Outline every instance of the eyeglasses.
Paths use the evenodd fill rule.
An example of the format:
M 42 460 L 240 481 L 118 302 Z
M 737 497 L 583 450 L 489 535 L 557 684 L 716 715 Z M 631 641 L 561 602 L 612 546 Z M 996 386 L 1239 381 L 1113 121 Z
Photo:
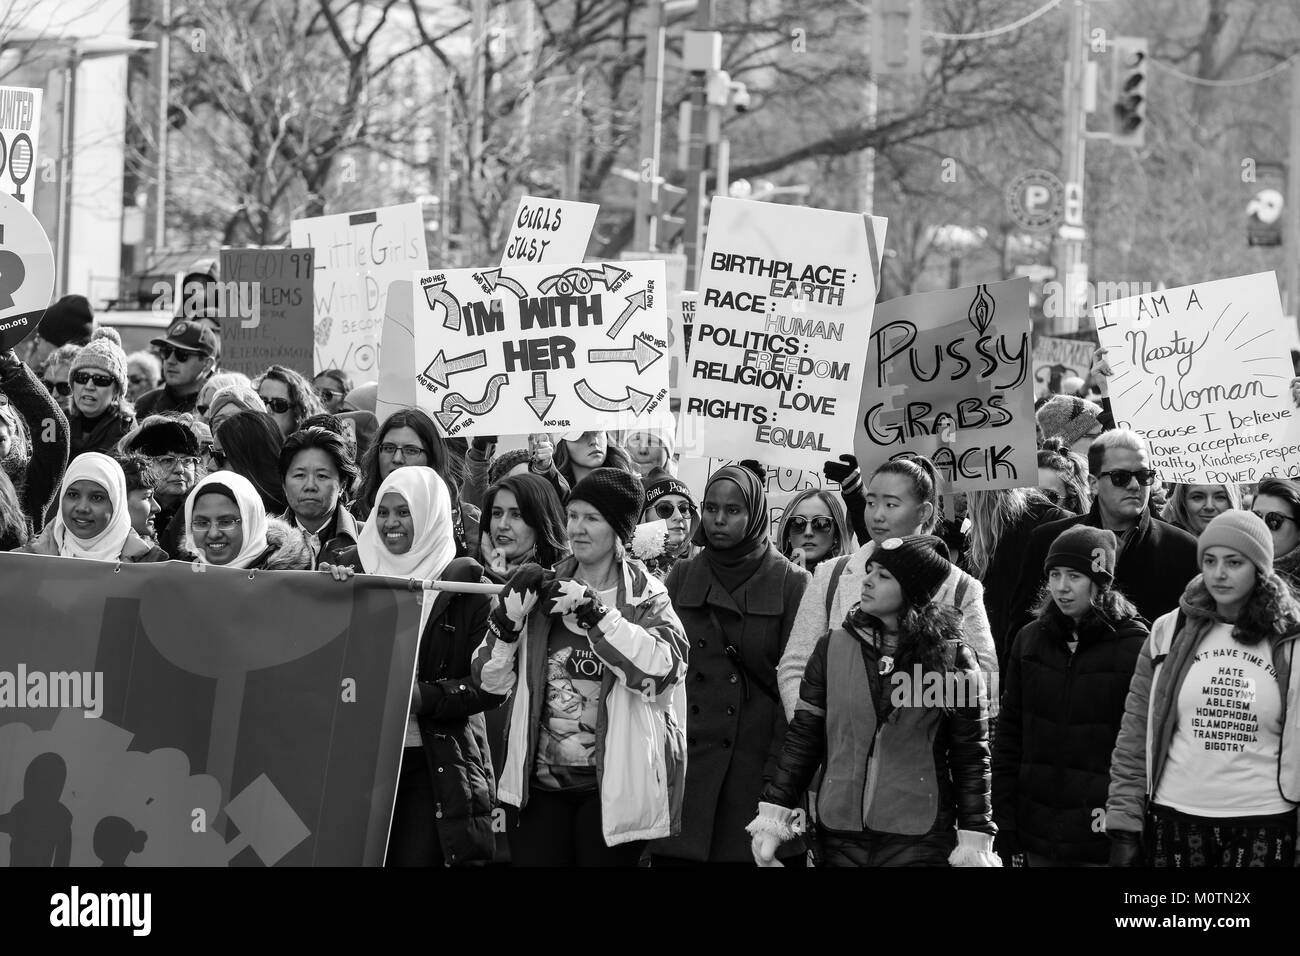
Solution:
M 177 362 L 186 362 L 197 357 L 201 357 L 204 353 L 168 346 L 160 346 L 158 350 L 159 354 L 163 361 L 167 361 L 174 355 Z
M 1263 521 L 1270 531 L 1276 531 L 1280 530 L 1284 522 L 1289 521 L 1296 522 L 1296 519 L 1290 517 L 1278 512 L 1261 513 L 1257 511 L 1251 512 Z
M 69 396 L 72 392 L 72 386 L 70 382 L 55 382 L 46 380 L 43 383 L 47 389 L 51 394 L 57 394 L 63 396 Z
M 789 519 L 789 527 L 794 534 L 803 534 L 810 521 L 814 533 L 830 533 L 834 527 L 833 519 L 828 516 L 820 515 L 810 519 L 804 516 L 795 516 Z
M 342 392 L 337 390 L 326 388 L 316 388 L 315 391 L 319 398 L 326 402 L 331 402 L 343 396 Z
M 199 463 L 198 457 L 188 456 L 163 455 L 155 458 L 154 462 L 166 472 L 174 471 L 178 466 L 182 468 L 191 469 L 196 468 Z
M 409 458 L 426 455 L 425 451 L 422 447 L 413 445 L 398 445 L 394 443 L 384 442 L 379 445 L 379 453 L 392 457 L 400 450 L 404 458 Z
M 237 517 L 222 517 L 213 522 L 206 518 L 200 517 L 194 517 L 191 521 L 191 527 L 193 531 L 206 532 L 214 525 L 220 532 L 229 532 L 242 523 L 242 519 Z
M 1098 479 L 1109 476 L 1114 488 L 1126 488 L 1135 477 L 1141 487 L 1151 486 L 1157 478 L 1157 471 L 1150 469 L 1144 469 L 1133 471 L 1120 469 L 1102 472 L 1097 475 Z
M 291 410 L 292 406 L 291 402 L 287 399 L 279 397 L 271 397 L 259 396 L 270 412 L 277 414 L 283 414 L 287 413 Z
M 679 514 L 683 516 L 690 516 L 693 510 L 690 504 L 684 501 L 675 505 L 671 502 L 661 501 L 653 505 L 655 513 L 660 519 L 671 520 L 675 514 Z
M 114 378 L 109 375 L 87 372 L 89 371 L 78 371 L 72 375 L 70 381 L 76 385 L 85 385 L 92 382 L 96 387 L 101 388 L 108 387 L 114 384 Z

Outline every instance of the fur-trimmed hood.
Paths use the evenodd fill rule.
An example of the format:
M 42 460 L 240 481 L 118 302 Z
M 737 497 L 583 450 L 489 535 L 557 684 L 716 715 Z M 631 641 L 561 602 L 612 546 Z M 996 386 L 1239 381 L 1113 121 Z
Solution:
M 268 549 L 255 561 L 251 567 L 258 570 L 311 570 L 314 564 L 312 552 L 303 533 L 281 519 L 273 516 L 268 516 L 268 527 L 267 531 Z

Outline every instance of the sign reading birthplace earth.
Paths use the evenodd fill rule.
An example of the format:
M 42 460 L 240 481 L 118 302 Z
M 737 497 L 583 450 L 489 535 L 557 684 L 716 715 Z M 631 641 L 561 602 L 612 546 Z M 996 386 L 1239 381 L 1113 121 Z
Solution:
M 592 265 L 535 265 L 427 272 L 416 277 L 412 287 L 417 404 L 429 412 L 446 435 L 500 435 L 624 428 L 668 401 L 668 354 L 664 263 L 658 261 Z

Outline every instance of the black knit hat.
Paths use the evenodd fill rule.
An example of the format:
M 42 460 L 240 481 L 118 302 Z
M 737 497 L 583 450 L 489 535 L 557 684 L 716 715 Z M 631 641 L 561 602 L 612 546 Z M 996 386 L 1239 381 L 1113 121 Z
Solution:
M 627 543 L 631 538 L 643 510 L 644 492 L 639 480 L 627 472 L 616 468 L 603 467 L 594 469 L 572 489 L 568 501 L 583 501 L 593 506 L 611 526 L 620 541 Z
M 1081 525 L 1077 525 L 1061 533 L 1052 544 L 1044 563 L 1044 571 L 1048 572 L 1055 567 L 1065 567 L 1087 575 L 1093 581 L 1104 586 L 1113 583 L 1117 548 L 1117 539 L 1112 531 Z
M 37 327 L 38 335 L 45 341 L 57 347 L 70 343 L 85 344 L 90 340 L 94 330 L 94 318 L 88 299 L 80 295 L 66 295 L 47 307 Z
M 938 537 L 931 535 L 911 535 L 903 537 L 886 539 L 874 549 L 868 562 L 880 565 L 898 581 L 906 602 L 915 607 L 921 607 L 929 602 L 953 569 L 946 544 Z
M 686 499 L 694 509 L 698 511 L 698 503 L 688 487 L 679 480 L 669 475 L 665 474 L 653 480 L 646 481 L 644 485 L 645 495 L 644 508 L 649 508 L 661 497 L 669 494 L 678 495 Z

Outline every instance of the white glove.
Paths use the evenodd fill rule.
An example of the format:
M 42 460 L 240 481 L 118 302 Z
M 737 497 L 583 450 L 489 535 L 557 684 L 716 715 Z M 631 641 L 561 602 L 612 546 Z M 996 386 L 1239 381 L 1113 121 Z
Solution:
M 775 804 L 760 802 L 757 817 L 745 828 L 752 836 L 751 850 L 758 867 L 780 867 L 784 865 L 775 858 L 776 851 L 781 844 L 793 839 L 801 833 L 795 811 Z
M 948 858 L 949 865 L 956 867 L 1002 867 L 1002 861 L 993 851 L 993 836 L 982 832 L 957 830 L 957 845 Z

